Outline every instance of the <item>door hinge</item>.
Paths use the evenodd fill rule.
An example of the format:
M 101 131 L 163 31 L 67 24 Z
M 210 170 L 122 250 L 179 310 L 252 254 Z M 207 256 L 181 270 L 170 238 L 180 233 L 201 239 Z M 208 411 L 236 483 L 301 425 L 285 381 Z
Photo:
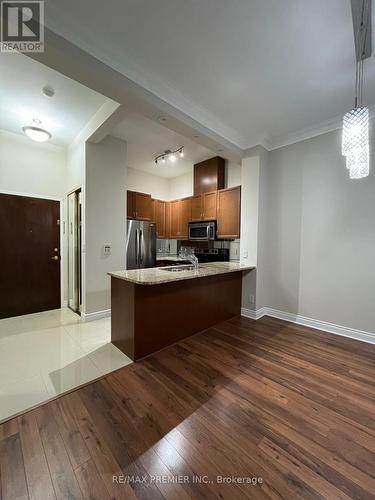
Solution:
M 57 219 L 57 224 L 59 227 L 60 223 L 60 219 Z

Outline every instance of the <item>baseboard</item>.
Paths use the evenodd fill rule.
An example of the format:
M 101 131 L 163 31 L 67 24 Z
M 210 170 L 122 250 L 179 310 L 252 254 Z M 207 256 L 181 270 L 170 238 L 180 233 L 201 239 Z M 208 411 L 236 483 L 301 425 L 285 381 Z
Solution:
M 111 315 L 111 309 L 107 309 L 109 310 L 104 310 L 91 313 L 81 313 L 81 319 L 86 322 L 88 321 L 92 321 L 108 317 L 112 316 Z
M 375 344 L 375 333 L 368 332 L 355 329 L 315 319 L 296 314 L 289 313 L 266 307 L 264 307 L 255 311 L 243 308 L 240 313 L 246 317 L 257 320 L 264 316 L 268 316 L 294 323 L 309 327 L 334 334 L 347 337 L 369 343 Z
M 244 308 L 242 308 L 241 311 L 241 315 L 248 318 L 255 320 L 257 320 L 264 316 L 266 313 L 266 308 L 262 308 L 257 310 L 252 310 Z

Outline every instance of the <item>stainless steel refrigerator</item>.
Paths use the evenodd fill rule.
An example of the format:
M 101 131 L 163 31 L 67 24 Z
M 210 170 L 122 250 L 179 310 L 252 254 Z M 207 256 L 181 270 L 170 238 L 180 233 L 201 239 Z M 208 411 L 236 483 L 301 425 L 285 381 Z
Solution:
M 147 221 L 127 220 L 127 233 L 126 250 L 127 270 L 143 268 L 155 267 L 156 263 L 156 224 Z

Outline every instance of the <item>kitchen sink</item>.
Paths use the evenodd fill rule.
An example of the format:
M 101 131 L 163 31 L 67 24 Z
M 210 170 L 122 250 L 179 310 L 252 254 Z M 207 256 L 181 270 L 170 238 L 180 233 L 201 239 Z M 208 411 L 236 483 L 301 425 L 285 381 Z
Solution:
M 194 266 L 190 265 L 183 265 L 179 266 L 172 266 L 165 268 L 160 269 L 164 271 L 173 272 L 177 272 L 194 270 Z

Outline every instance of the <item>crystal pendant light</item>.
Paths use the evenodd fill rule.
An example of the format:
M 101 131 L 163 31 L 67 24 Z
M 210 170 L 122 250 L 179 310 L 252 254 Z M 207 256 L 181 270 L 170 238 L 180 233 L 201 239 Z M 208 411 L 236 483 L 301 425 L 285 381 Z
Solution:
M 355 108 L 344 115 L 343 122 L 342 145 L 342 155 L 346 157 L 346 166 L 349 171 L 349 175 L 351 179 L 359 179 L 369 176 L 369 112 L 368 108 L 362 106 L 363 83 L 363 60 L 357 62 L 356 73 L 356 85 Z

